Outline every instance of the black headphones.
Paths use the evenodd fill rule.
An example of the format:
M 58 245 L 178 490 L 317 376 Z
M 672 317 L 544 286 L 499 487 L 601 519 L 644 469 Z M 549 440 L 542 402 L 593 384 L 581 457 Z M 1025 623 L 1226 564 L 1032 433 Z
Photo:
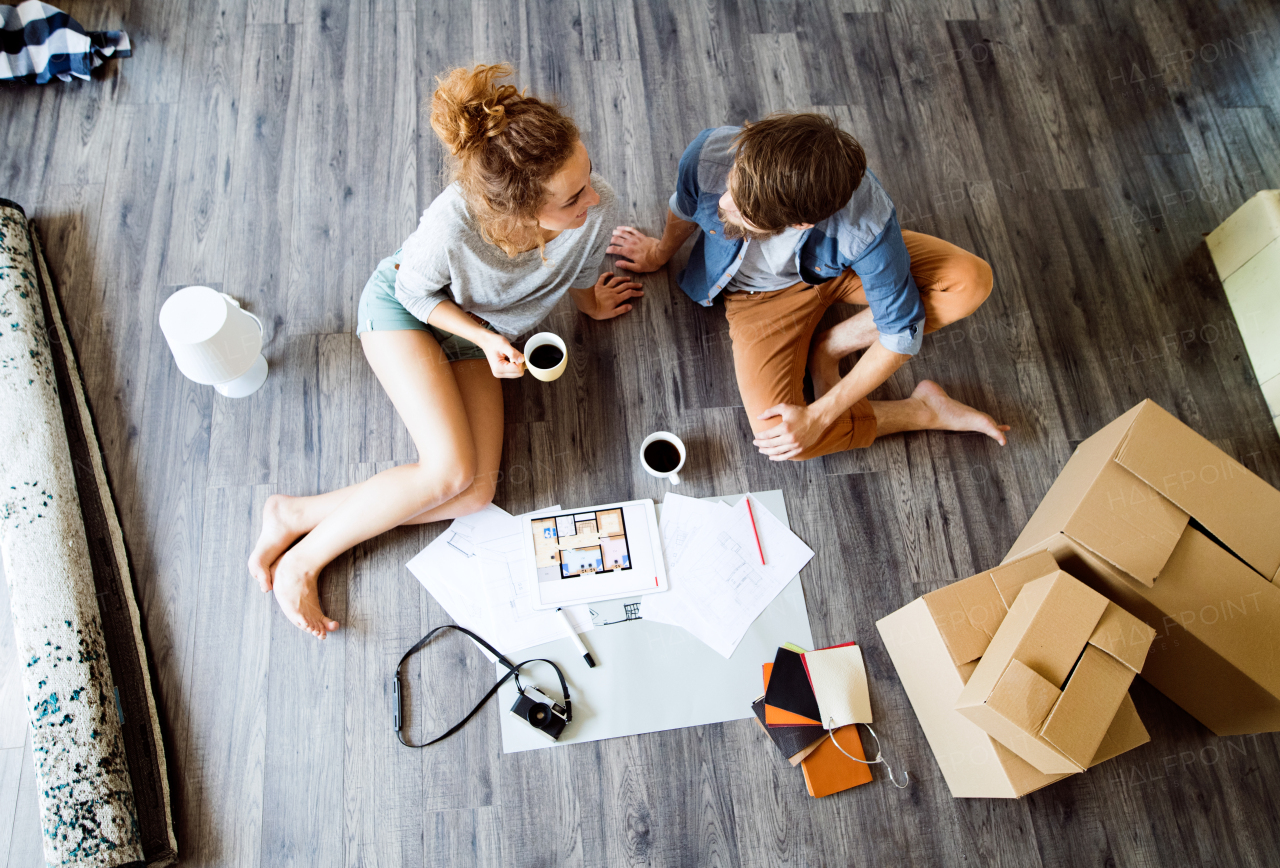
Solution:
M 402 656 L 396 668 L 393 680 L 394 726 L 397 737 L 403 745 L 413 748 L 422 748 L 446 739 L 463 727 L 498 690 L 509 679 L 514 678 L 517 689 L 521 690 L 519 670 L 532 662 L 546 662 L 556 671 L 564 699 L 567 720 L 572 721 L 572 709 L 569 692 L 565 678 L 557 664 L 544 658 L 536 658 L 513 664 L 484 639 L 468 629 L 452 624 L 448 624 L 433 629 Z M 459 722 L 443 734 L 423 744 L 412 744 L 404 740 L 402 732 L 402 712 L 400 682 L 401 669 L 408 658 L 421 649 L 439 632 L 450 629 L 459 631 L 469 636 L 496 657 L 498 662 L 508 670 L 490 689 L 474 708 Z

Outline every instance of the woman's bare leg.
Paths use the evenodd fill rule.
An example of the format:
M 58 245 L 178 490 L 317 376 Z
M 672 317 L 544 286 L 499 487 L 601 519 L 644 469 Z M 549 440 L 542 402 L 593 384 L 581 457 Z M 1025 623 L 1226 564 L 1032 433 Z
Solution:
M 457 379 L 435 339 L 425 331 L 368 332 L 361 337 L 366 356 L 418 448 L 419 462 L 389 469 L 357 485 L 339 504 L 275 563 L 271 584 L 282 609 L 294 624 L 322 639 L 339 625 L 322 613 L 317 588 L 320 571 L 338 554 L 365 540 L 464 493 L 473 485 L 478 467 L 476 443 Z
M 477 451 L 477 473 L 470 487 L 453 499 L 432 507 L 401 522 L 406 525 L 446 520 L 476 512 L 491 502 L 498 477 L 502 445 L 503 415 L 501 387 L 484 360 L 464 360 L 450 365 L 460 390 Z M 315 496 L 271 495 L 264 506 L 261 534 L 249 559 L 249 570 L 264 592 L 271 590 L 275 563 L 293 542 L 317 526 L 365 483 L 361 482 Z
M 487 360 L 465 360 L 451 365 L 463 399 L 476 450 L 476 472 L 471 486 L 453 499 L 431 507 L 405 520 L 402 524 L 408 525 L 447 520 L 474 513 L 484 508 L 492 501 L 498 479 L 503 440 L 504 412 L 501 383 L 492 373 Z

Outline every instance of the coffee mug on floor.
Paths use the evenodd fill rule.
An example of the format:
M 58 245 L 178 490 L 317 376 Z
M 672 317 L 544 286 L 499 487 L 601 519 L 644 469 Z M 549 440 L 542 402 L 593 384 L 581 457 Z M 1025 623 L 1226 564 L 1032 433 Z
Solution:
M 680 438 L 670 432 L 660 431 L 648 436 L 642 443 L 640 450 L 641 464 L 647 472 L 656 477 L 668 479 L 674 485 L 680 485 L 678 471 L 683 467 L 686 457 L 686 448 Z
M 562 339 L 553 333 L 543 332 L 534 335 L 526 341 L 523 352 L 528 371 L 537 379 L 548 382 L 555 380 L 563 374 L 567 366 L 567 349 Z

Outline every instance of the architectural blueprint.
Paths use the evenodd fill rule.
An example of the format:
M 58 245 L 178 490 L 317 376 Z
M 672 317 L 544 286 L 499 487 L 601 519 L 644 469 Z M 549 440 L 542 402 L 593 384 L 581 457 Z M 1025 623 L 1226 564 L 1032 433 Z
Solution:
M 730 658 L 747 629 L 794 575 L 813 557 L 814 552 L 771 513 L 756 503 L 754 526 L 744 498 L 731 508 L 706 509 L 677 501 L 665 506 L 661 528 L 665 545 L 668 541 L 669 591 L 644 598 L 641 611 L 643 617 L 682 627 L 724 656 Z
M 721 501 L 697 499 L 669 492 L 663 501 L 659 527 L 665 559 L 669 567 L 679 563 L 687 546 L 716 515 L 730 510 L 729 505 Z M 684 606 L 676 604 L 681 595 L 668 593 L 650 596 L 649 601 L 641 603 L 642 616 L 648 620 L 680 626 L 680 620 L 685 614 Z
M 522 578 L 521 516 L 514 516 L 491 504 L 479 513 L 457 519 L 406 566 L 459 625 L 475 631 L 505 654 L 562 637 L 565 630 L 553 612 L 533 609 L 534 588 Z M 592 629 L 590 608 L 581 605 L 566 607 L 565 612 L 579 632 Z M 531 515 L 559 511 L 558 506 Z

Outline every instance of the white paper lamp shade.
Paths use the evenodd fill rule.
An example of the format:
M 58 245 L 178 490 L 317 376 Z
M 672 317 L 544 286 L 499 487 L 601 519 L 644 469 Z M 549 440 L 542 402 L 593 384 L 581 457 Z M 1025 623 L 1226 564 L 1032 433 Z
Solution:
M 198 383 L 215 386 L 222 393 L 232 397 L 241 397 L 255 391 L 266 378 L 266 363 L 261 354 L 263 329 L 258 319 L 242 309 L 234 299 L 209 287 L 191 286 L 173 293 L 163 304 L 159 317 L 159 323 L 179 369 L 186 377 Z

